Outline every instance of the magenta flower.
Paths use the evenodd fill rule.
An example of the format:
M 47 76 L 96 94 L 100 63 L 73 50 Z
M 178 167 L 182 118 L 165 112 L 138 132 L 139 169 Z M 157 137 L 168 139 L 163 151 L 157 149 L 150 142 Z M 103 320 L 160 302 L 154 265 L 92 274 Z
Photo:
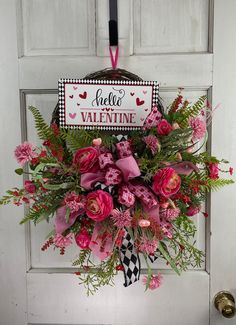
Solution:
M 143 139 L 147 146 L 151 151 L 154 156 L 158 150 L 159 152 L 160 148 L 160 144 L 156 136 L 152 135 L 147 135 L 149 136 L 145 136 Z
M 170 221 L 174 220 L 178 217 L 180 213 L 180 209 L 178 208 L 168 208 L 166 209 L 162 209 L 160 210 L 160 214 L 161 218 L 165 220 L 166 221 Z
M 72 236 L 73 235 L 69 234 L 66 236 L 61 235 L 61 234 L 58 233 L 54 236 L 53 241 L 55 245 L 56 246 L 60 248 L 63 248 L 69 246 L 71 243 L 72 245 Z
M 159 272 L 158 275 L 152 275 L 151 279 L 148 286 L 149 289 L 152 290 L 159 288 L 162 283 L 163 276 L 162 278 L 162 276 Z M 143 281 L 142 279 L 144 285 L 147 285 L 148 276 L 144 276 Z
M 195 117 L 197 118 L 192 118 L 189 120 L 189 124 L 190 126 L 193 130 L 192 139 L 194 142 L 203 138 L 206 132 L 206 125 L 205 121 L 201 118 L 199 117 Z
M 17 146 L 14 152 L 17 162 L 23 166 L 25 163 L 31 161 L 35 156 L 36 158 L 36 153 L 32 150 L 34 149 L 32 144 L 27 142 L 25 142 L 22 144 Z

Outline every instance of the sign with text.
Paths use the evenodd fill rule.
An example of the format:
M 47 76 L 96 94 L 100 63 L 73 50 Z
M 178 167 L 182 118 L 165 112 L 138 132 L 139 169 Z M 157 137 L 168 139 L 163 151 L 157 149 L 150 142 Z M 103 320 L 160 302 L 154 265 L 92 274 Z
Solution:
M 127 81 L 105 80 L 90 80 L 68 79 L 59 79 L 59 97 L 60 119 L 60 127 L 69 128 L 85 128 L 89 129 L 96 128 L 107 130 L 125 130 L 141 128 L 152 109 L 158 103 L 158 86 L 157 82 L 149 81 Z

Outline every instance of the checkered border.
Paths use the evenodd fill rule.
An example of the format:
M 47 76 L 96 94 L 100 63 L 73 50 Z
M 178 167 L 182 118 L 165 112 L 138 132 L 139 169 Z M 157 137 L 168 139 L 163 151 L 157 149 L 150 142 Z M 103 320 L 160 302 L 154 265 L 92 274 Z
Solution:
M 65 115 L 64 98 L 65 94 L 64 92 L 65 84 L 69 83 L 72 84 L 94 84 L 125 85 L 144 85 L 153 86 L 152 103 L 152 108 L 158 104 L 159 92 L 159 84 L 155 81 L 128 81 L 106 80 L 99 80 L 77 79 L 65 79 L 63 78 L 58 80 L 58 91 L 59 113 L 59 124 L 61 128 L 78 129 L 82 128 L 90 130 L 92 129 L 111 130 L 126 130 L 139 129 L 142 127 L 123 127 L 97 126 L 77 126 L 67 125 L 65 122 Z

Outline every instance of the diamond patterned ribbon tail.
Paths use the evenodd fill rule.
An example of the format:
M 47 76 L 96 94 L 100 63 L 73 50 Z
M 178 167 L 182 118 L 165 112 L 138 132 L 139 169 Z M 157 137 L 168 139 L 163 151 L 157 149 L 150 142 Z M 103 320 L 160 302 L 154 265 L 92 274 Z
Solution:
M 141 266 L 139 257 L 136 250 L 132 239 L 128 232 L 126 232 L 122 245 L 120 249 L 120 261 L 124 268 L 124 275 L 125 281 L 124 286 L 127 287 L 140 279 L 140 272 Z

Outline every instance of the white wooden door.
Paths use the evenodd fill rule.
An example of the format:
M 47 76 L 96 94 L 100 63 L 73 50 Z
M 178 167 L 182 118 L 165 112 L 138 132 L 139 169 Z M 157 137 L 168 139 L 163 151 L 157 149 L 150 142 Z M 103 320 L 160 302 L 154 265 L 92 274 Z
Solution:
M 236 189 L 232 186 L 212 195 L 209 205 L 211 213 L 207 221 L 200 216 L 195 218 L 198 229 L 197 245 L 206 252 L 206 262 L 201 269 L 188 271 L 180 278 L 162 264 L 161 271 L 164 276 L 164 283 L 158 291 L 145 293 L 141 282 L 124 289 L 122 274 L 117 279 L 115 288 L 103 288 L 97 295 L 87 298 L 82 287 L 78 286 L 76 277 L 70 263 L 76 251 L 70 251 L 62 257 L 50 251 L 43 253 L 40 248 L 49 229 L 48 224 L 22 227 L 17 224 L 24 213 L 23 209 L 10 206 L 0 208 L 0 325 L 51 324 L 97 325 L 101 324 L 124 325 L 184 325 L 231 324 L 217 313 L 212 304 L 213 297 L 219 290 L 226 289 L 236 295 L 236 243 L 235 238 L 236 230 L 234 195 Z M 17 166 L 13 158 L 13 149 L 25 138 L 36 142 L 36 137 L 31 118 L 26 109 L 29 104 L 38 107 L 48 121 L 57 100 L 56 90 L 59 77 L 79 78 L 91 72 L 110 66 L 108 55 L 108 0 L 0 0 L 0 132 L 1 136 L 0 181 L 1 194 L 15 184 L 19 185 L 23 182 L 12 172 Z M 184 93 L 191 100 L 207 93 L 214 104 L 223 104 L 214 117 L 210 145 L 214 154 L 227 158 L 235 165 L 236 125 L 235 103 L 234 96 L 236 84 L 235 52 L 236 0 L 119 0 L 120 66 L 137 74 L 147 80 L 159 80 L 161 88 L 161 95 L 167 103 L 175 96 L 178 87 L 185 87 Z

